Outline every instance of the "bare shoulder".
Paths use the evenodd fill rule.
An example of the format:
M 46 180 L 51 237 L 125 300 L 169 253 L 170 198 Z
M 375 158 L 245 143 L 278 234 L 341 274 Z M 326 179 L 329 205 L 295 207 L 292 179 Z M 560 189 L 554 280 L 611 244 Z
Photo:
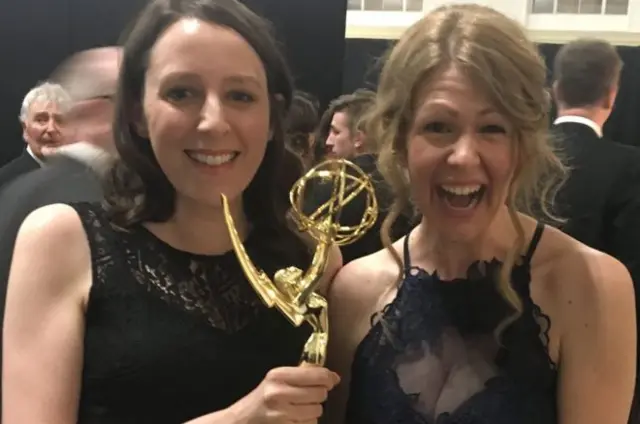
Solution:
M 387 249 L 384 249 L 353 261 L 344 266 L 337 274 L 333 282 L 330 292 L 330 298 L 333 302 L 355 304 L 364 304 L 372 306 L 377 305 L 379 299 L 387 291 L 394 286 L 394 282 L 398 279 L 400 269 L 392 253 Z M 397 252 L 398 244 L 402 239 L 393 245 L 393 249 Z
M 58 248 L 57 251 L 64 250 L 60 248 L 60 243 L 64 242 L 65 247 L 67 247 L 81 236 L 84 237 L 84 231 L 79 217 L 76 211 L 70 206 L 62 204 L 54 204 L 39 208 L 29 214 L 23 223 L 20 229 L 17 242 L 22 243 L 30 242 L 33 239 L 37 239 L 38 244 L 43 246 L 41 249 L 48 245 L 57 244 Z M 53 254 L 57 253 L 52 251 Z
M 634 292 L 631 278 L 624 265 L 609 255 L 592 249 L 557 230 L 547 231 L 540 245 L 540 267 L 546 270 L 546 279 L 537 279 L 546 290 L 540 298 L 551 314 L 551 352 L 560 367 L 558 391 L 559 423 L 626 423 L 628 419 L 636 373 L 636 320 Z
M 341 268 L 343 264 L 343 260 L 341 252 L 338 246 L 332 244 L 329 249 L 326 267 L 318 285 L 317 292 L 325 296 L 330 289 L 330 286 L 334 280 L 334 278 Z
M 48 283 L 65 285 L 70 281 L 78 281 L 80 275 L 86 271 L 90 264 L 90 254 L 87 238 L 81 221 L 75 209 L 67 205 L 55 204 L 42 207 L 32 212 L 24 221 L 19 231 L 16 241 L 13 258 L 10 279 L 10 284 L 38 284 L 45 279 Z
M 594 308 L 607 307 L 615 307 L 615 305 L 627 305 L 629 299 L 634 300 L 634 291 L 630 274 L 624 265 L 616 259 L 609 255 L 591 248 L 563 233 L 551 228 L 548 232 L 547 248 L 540 259 L 545 262 L 542 266 L 545 270 L 547 283 L 552 285 L 552 289 L 562 304 L 556 305 L 568 313 L 573 310 L 576 314 L 581 315 L 585 312 Z M 572 308 L 563 308 L 562 305 L 572 305 Z

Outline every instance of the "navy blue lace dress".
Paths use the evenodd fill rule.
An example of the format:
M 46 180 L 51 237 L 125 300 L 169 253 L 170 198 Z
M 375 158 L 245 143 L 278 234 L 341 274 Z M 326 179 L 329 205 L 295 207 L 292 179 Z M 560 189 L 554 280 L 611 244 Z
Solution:
M 446 281 L 417 267 L 412 267 L 406 237 L 404 251 L 405 275 L 396 297 L 383 311 L 372 317 L 372 327 L 357 349 L 354 359 L 346 423 L 352 424 L 556 424 L 556 395 L 557 371 L 547 352 L 549 320 L 532 301 L 529 290 L 531 258 L 545 227 L 539 224 L 527 253 L 513 270 L 512 281 L 523 302 L 523 313 L 496 338 L 496 329 L 513 311 L 497 290 L 495 281 L 501 264 L 497 261 L 475 263 L 469 268 L 467 278 Z

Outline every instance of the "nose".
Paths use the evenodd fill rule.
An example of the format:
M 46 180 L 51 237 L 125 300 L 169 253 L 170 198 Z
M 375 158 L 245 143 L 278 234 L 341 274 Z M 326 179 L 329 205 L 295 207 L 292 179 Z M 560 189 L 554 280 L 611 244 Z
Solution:
M 58 130 L 58 126 L 55 120 L 54 119 L 50 119 L 47 121 L 46 132 L 50 133 L 57 132 Z
M 198 130 L 204 132 L 215 132 L 219 134 L 225 134 L 229 129 L 229 124 L 226 119 L 225 114 L 224 107 L 220 99 L 217 95 L 212 94 L 206 97 L 202 107 L 200 121 L 198 125 Z
M 462 166 L 477 165 L 480 161 L 477 146 L 477 140 L 474 134 L 462 134 L 458 140 L 452 145 L 452 150 L 447 161 L 450 165 L 457 166 Z

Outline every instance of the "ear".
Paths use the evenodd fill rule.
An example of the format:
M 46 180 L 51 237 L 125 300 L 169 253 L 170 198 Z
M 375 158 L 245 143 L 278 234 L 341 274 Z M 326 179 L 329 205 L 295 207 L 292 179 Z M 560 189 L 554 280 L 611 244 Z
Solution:
M 363 132 L 359 130 L 357 130 L 353 139 L 354 141 L 354 146 L 358 149 L 362 148 L 364 146 L 365 140 L 365 136 Z
M 552 85 L 551 90 L 552 100 L 556 102 L 560 101 L 559 100 L 558 91 L 558 82 L 556 81 L 554 81 Z
M 20 120 L 20 121 L 22 128 L 23 131 L 22 132 L 23 139 L 27 144 L 28 136 L 26 123 L 22 120 Z
M 612 109 L 615 103 L 615 100 L 617 96 L 618 89 L 617 85 L 614 84 L 609 90 L 605 96 L 603 100 L 603 108 L 606 109 Z

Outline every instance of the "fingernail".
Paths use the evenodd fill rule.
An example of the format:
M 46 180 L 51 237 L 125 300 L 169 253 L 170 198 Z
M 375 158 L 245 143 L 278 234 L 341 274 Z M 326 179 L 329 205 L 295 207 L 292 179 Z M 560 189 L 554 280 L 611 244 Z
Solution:
M 336 373 L 333 373 L 336 386 L 337 385 L 337 383 L 338 385 L 341 380 L 340 376 Z

